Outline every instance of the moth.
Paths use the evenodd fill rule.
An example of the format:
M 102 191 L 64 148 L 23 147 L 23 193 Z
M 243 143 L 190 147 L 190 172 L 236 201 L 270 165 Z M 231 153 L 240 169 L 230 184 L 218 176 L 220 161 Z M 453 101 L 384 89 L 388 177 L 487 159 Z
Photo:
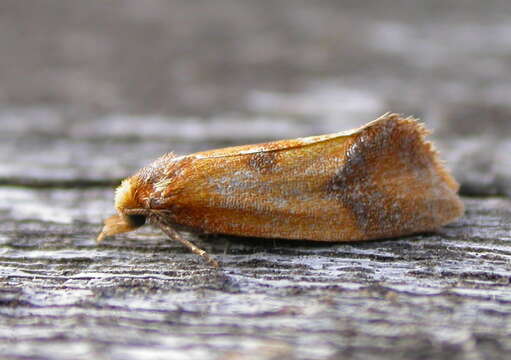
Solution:
M 413 118 L 404 118 L 397 114 L 386 114 L 358 129 L 330 134 L 218 149 L 181 156 L 167 153 L 122 182 L 115 192 L 115 206 L 117 214 L 107 218 L 97 240 L 101 241 L 107 236 L 133 231 L 147 222 L 158 227 L 170 238 L 178 241 L 212 265 L 218 266 L 218 262 L 206 252 L 181 236 L 178 230 L 182 228 L 198 232 L 267 238 L 276 238 L 330 242 L 346 242 L 399 237 L 405 235 L 433 231 L 463 215 L 464 207 L 457 193 L 459 185 L 444 166 L 432 144 L 424 139 L 429 131 Z

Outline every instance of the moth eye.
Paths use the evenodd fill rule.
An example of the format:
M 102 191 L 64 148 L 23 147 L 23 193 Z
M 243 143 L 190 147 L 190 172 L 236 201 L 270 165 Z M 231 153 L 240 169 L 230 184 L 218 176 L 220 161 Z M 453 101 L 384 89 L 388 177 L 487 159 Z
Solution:
M 142 215 L 127 215 L 126 217 L 127 223 L 128 221 L 130 225 L 135 228 L 139 227 L 145 224 L 146 220 L 146 216 Z

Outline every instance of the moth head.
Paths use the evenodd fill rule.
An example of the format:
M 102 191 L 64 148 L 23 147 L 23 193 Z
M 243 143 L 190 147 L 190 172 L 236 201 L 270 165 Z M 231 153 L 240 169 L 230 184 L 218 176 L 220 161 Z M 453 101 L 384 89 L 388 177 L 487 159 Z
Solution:
M 136 177 L 132 177 L 122 181 L 121 185 L 116 189 L 115 198 L 115 206 L 118 213 L 108 218 L 104 221 L 104 226 L 101 232 L 98 236 L 96 240 L 99 244 L 105 237 L 132 231 L 140 227 L 145 224 L 146 218 L 144 215 L 130 213 L 130 210 L 142 208 L 136 198 L 138 186 L 138 182 Z
M 140 208 L 140 205 L 136 197 L 139 186 L 139 180 L 134 176 L 123 180 L 115 192 L 115 207 L 118 212 L 123 214 L 124 210 Z

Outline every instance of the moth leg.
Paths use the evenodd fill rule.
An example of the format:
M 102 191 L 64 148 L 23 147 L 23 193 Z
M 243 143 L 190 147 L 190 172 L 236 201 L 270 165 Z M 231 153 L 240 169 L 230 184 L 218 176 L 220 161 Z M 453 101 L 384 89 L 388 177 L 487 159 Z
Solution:
M 152 215 L 150 218 L 152 223 L 161 229 L 170 239 L 175 240 L 179 242 L 186 247 L 193 253 L 202 257 L 207 263 L 216 268 L 220 267 L 219 263 L 204 250 L 203 250 L 190 241 L 184 238 L 166 221 L 162 217 L 158 215 Z

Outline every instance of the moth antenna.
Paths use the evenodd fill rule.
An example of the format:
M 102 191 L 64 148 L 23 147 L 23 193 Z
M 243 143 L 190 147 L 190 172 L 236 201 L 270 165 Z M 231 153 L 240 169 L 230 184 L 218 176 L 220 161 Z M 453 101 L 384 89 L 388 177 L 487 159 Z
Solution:
M 207 263 L 216 268 L 219 268 L 220 266 L 219 262 L 212 257 L 204 250 L 195 245 L 194 243 L 184 238 L 171 226 L 167 222 L 164 218 L 157 214 L 152 214 L 150 218 L 152 223 L 163 231 L 170 239 L 175 240 L 179 242 L 186 247 L 193 253 L 202 257 Z

